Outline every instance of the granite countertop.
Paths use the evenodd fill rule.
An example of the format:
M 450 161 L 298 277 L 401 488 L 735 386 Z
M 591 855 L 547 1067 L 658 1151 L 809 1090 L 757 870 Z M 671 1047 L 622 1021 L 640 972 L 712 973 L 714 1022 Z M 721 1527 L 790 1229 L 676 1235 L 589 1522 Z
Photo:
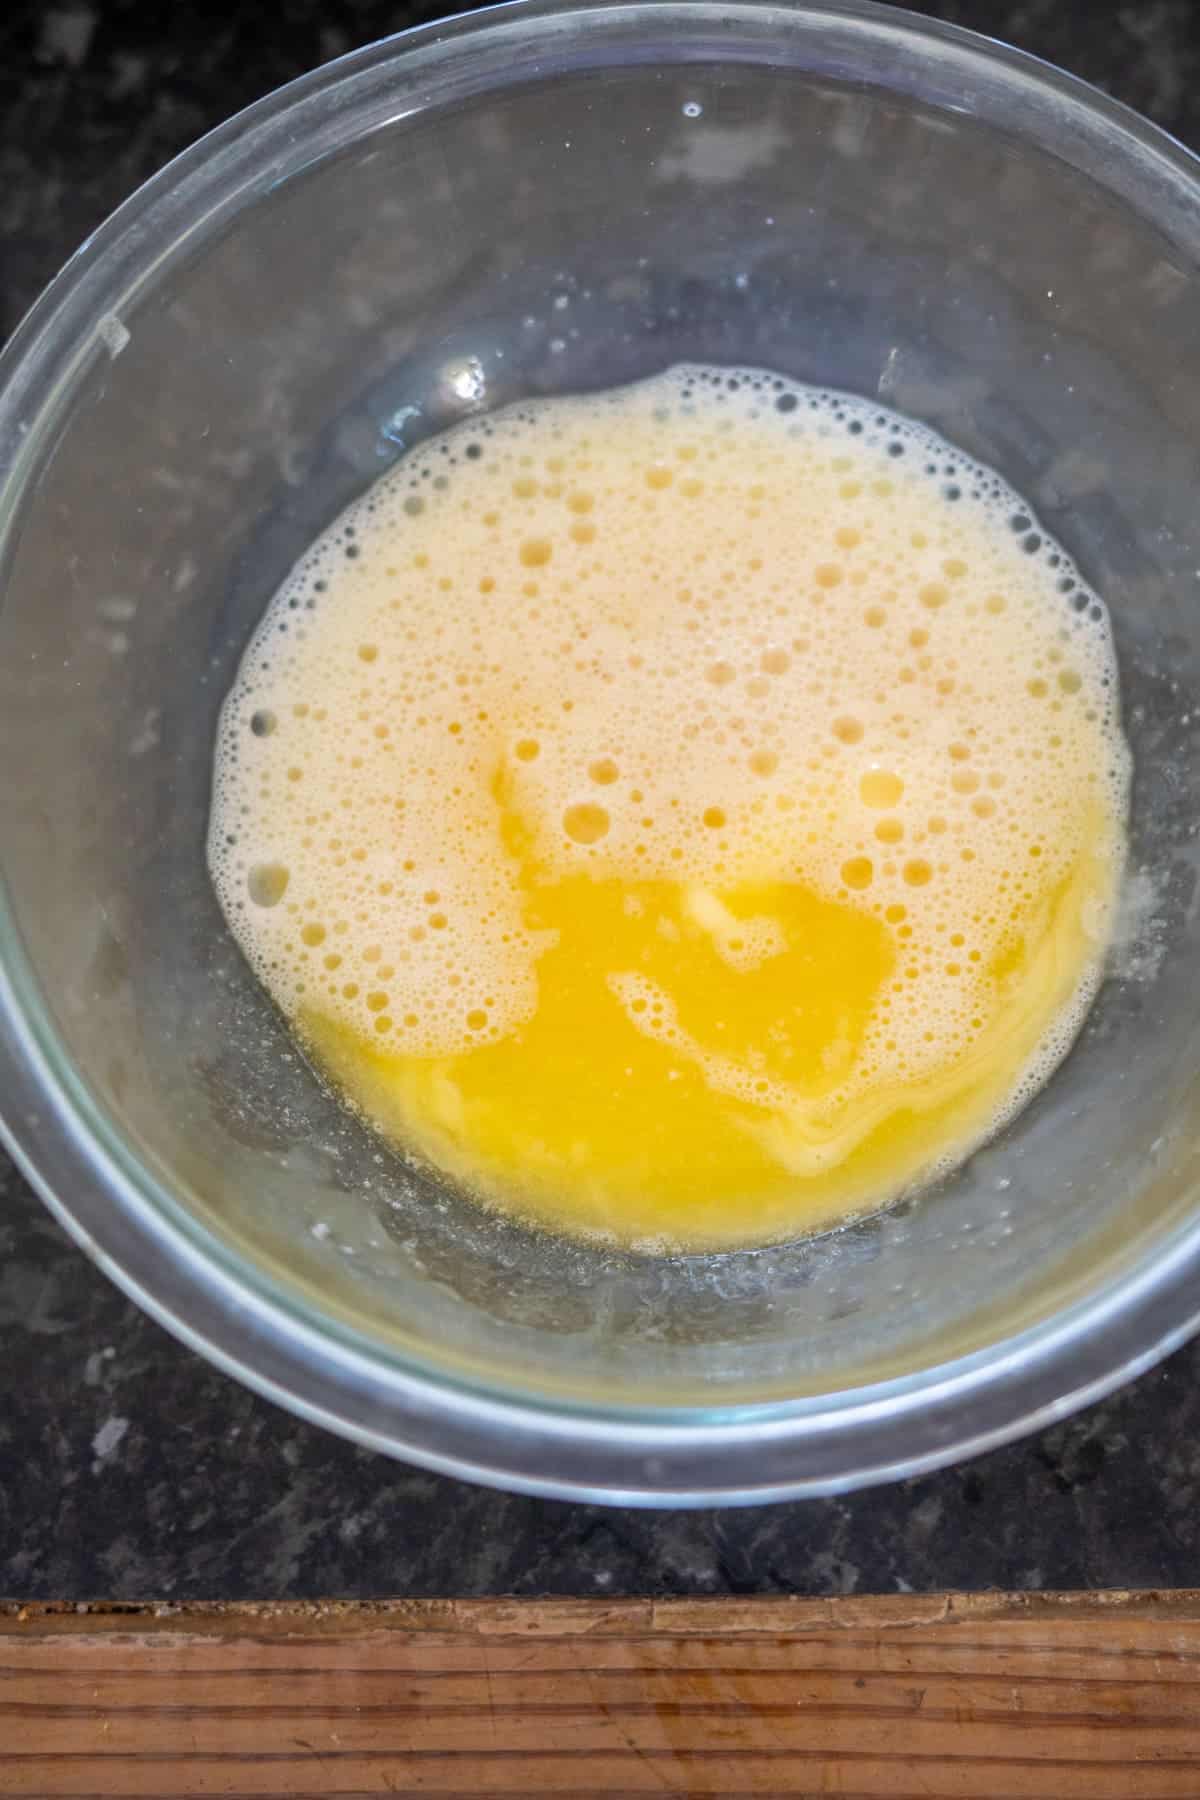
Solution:
M 8 1163 L 0 1162 L 0 1599 L 258 1598 L 460 1594 L 723 1594 L 1195 1585 L 1200 1575 L 1200 1340 L 1112 1399 L 1038 1438 L 937 1475 L 841 1498 L 752 1509 L 649 1514 L 504 1496 L 391 1463 L 306 1426 L 209 1368 L 126 1302 L 65 1238 Z M 77 243 L 148 174 L 226 115 L 322 60 L 445 10 L 436 0 L 282 0 L 268 15 L 247 0 L 226 0 L 217 23 L 145 0 L 18 0 L 0 25 L 0 334 L 7 333 Z M 1200 147 L 1200 14 L 1190 0 L 943 0 L 917 9 L 1010 40 L 1092 80 Z

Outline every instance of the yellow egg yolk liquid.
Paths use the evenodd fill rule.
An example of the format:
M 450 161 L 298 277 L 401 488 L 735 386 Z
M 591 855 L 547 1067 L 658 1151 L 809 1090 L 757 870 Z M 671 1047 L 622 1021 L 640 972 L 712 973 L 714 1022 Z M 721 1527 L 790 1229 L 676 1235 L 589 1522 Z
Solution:
M 267 611 L 222 713 L 209 861 L 226 916 L 256 971 L 337 1088 L 381 1131 L 486 1203 L 551 1228 L 659 1250 L 724 1248 L 778 1240 L 883 1204 L 961 1159 L 1038 1089 L 1070 1045 L 1097 985 L 1123 860 L 1128 772 L 1108 617 L 1065 556 L 997 477 L 895 414 L 757 372 L 683 368 L 628 390 L 531 404 L 461 428 L 406 458 L 313 547 Z

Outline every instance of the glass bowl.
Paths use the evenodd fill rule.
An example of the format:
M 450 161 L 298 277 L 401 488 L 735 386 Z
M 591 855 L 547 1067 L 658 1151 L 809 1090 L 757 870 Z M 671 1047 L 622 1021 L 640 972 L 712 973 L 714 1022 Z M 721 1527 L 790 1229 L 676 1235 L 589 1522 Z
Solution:
M 666 0 L 584 7 L 532 1 L 420 29 L 345 58 L 255 106 L 176 160 L 87 242 L 24 323 L 0 362 L 0 752 L 0 1076 L 12 1149 L 62 1222 L 125 1290 L 185 1341 L 264 1393 L 358 1441 L 445 1471 L 522 1490 L 623 1502 L 708 1503 L 826 1492 L 924 1469 L 1045 1424 L 1143 1369 L 1193 1329 L 1200 1309 L 1197 808 L 1200 762 L 1200 186 L 1191 156 L 1119 106 L 1048 67 L 963 32 L 874 5 Z M 871 396 L 929 423 L 1012 481 L 1107 599 L 1115 621 L 1136 775 L 1130 877 L 1107 981 L 1077 1047 L 1033 1105 L 953 1177 L 893 1210 L 811 1240 L 735 1254 L 655 1259 L 547 1239 L 486 1214 L 382 1146 L 324 1092 L 232 944 L 208 883 L 204 846 L 215 716 L 252 626 L 296 556 L 344 504 L 424 434 L 521 396 L 612 385 L 687 359 L 755 364 Z

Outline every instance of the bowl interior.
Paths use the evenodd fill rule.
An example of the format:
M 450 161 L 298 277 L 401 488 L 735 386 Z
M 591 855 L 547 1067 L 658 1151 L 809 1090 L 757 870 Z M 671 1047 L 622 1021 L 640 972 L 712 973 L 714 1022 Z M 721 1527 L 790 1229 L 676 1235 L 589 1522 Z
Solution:
M 774 1396 L 831 1393 L 986 1347 L 1092 1293 L 1179 1228 L 1192 1203 L 1197 1085 L 1195 796 L 1200 775 L 1200 345 L 1196 331 L 1197 217 L 1181 164 L 1021 63 L 882 14 L 664 5 L 576 14 L 498 13 L 465 39 L 378 51 L 294 100 L 287 132 L 229 137 L 159 185 L 85 295 L 40 318 L 40 374 L 5 487 L 0 625 L 0 853 L 12 916 L 6 953 L 29 1025 L 100 1141 L 204 1253 L 299 1315 L 348 1331 L 375 1358 L 405 1357 L 496 1389 L 632 1408 L 685 1403 L 713 1412 Z M 1114 614 L 1136 777 L 1127 915 L 1104 988 L 1078 1045 L 1045 1091 L 991 1146 L 921 1199 L 813 1241 L 732 1255 L 659 1261 L 551 1241 L 485 1215 L 373 1140 L 320 1087 L 234 948 L 207 882 L 204 847 L 215 717 L 251 628 L 296 556 L 345 504 L 417 440 L 469 412 L 525 396 L 616 384 L 686 359 L 753 364 L 871 396 L 925 421 L 1006 476 L 1076 559 Z

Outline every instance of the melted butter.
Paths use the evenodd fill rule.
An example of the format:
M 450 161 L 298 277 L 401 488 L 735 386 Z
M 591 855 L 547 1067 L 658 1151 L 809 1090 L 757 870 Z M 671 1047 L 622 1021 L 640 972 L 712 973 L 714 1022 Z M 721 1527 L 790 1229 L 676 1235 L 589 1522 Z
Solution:
M 782 1238 L 884 1203 L 958 1160 L 1035 1092 L 1067 1049 L 1095 989 L 1122 862 L 1127 768 L 1107 616 L 997 478 L 892 415 L 745 371 L 735 393 L 723 372 L 686 370 L 612 395 L 544 403 L 459 432 L 405 461 L 309 553 L 269 610 L 226 706 L 219 744 L 209 862 L 228 918 L 257 971 L 326 1071 L 375 1126 L 491 1203 L 556 1229 L 656 1248 L 733 1246 Z
M 795 883 L 763 882 L 713 894 L 675 884 L 577 876 L 544 885 L 527 865 L 522 871 L 526 926 L 553 942 L 538 959 L 538 995 L 529 1020 L 496 1044 L 447 1057 L 401 1056 L 316 1010 L 302 1014 L 301 1027 L 322 1063 L 375 1124 L 472 1188 L 558 1229 L 605 1234 L 649 1248 L 683 1244 L 711 1248 L 765 1241 L 828 1224 L 944 1165 L 989 1128 L 1074 992 L 1079 971 L 1096 952 L 1086 915 L 1106 872 L 1083 853 L 1072 870 L 1014 919 L 987 972 L 983 1024 L 970 1050 L 915 1079 L 887 1075 L 849 1099 L 843 1094 L 898 956 L 890 932 L 871 914 Z M 732 955 L 757 925 L 768 949 L 752 963 Z

